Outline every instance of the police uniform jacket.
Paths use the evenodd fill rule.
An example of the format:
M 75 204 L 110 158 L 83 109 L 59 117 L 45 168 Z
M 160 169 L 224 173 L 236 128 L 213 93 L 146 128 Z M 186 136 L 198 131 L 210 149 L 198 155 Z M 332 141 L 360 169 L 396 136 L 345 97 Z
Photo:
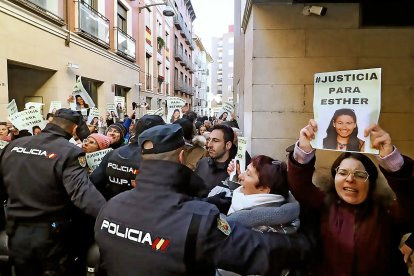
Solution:
M 96 217 L 105 200 L 89 180 L 88 176 L 84 168 L 86 164 L 83 151 L 78 147 L 68 142 L 71 136 L 58 126 L 53 124 L 48 124 L 40 135 L 25 137 L 14 140 L 3 149 L 0 157 L 1 164 L 0 168 L 1 172 L 0 183 L 1 199 L 5 200 L 8 196 L 7 215 L 12 218 L 33 221 L 49 221 L 69 218 L 70 212 L 73 207 L 72 203 L 89 215 Z
M 293 253 L 297 254 L 303 246 L 289 240 L 288 235 L 272 234 L 271 239 L 266 240 L 269 236 L 254 232 L 236 224 L 228 225 L 220 216 L 218 209 L 214 205 L 192 198 L 204 192 L 204 186 L 198 176 L 185 166 L 170 161 L 146 160 L 141 164 L 142 172 L 138 175 L 136 188 L 122 193 L 114 197 L 105 204 L 97 218 L 95 226 L 95 237 L 100 249 L 102 265 L 109 275 L 214 275 L 216 266 L 243 274 L 259 274 L 281 264 L 285 265 L 287 260 L 297 258 Z M 278 261 L 273 262 L 270 258 Z
M 94 185 L 101 191 L 104 196 L 108 199 L 122 192 L 132 189 L 135 185 L 135 179 L 141 163 L 141 148 L 139 147 L 137 142 L 121 147 L 110 152 L 103 158 L 99 166 L 93 172 L 90 176 L 90 178 Z
M 204 181 L 208 189 L 211 190 L 218 185 L 222 185 L 222 181 L 224 181 L 228 176 L 227 169 L 230 159 L 225 162 L 217 162 L 213 159 L 209 157 L 203 157 L 198 163 L 195 171 Z

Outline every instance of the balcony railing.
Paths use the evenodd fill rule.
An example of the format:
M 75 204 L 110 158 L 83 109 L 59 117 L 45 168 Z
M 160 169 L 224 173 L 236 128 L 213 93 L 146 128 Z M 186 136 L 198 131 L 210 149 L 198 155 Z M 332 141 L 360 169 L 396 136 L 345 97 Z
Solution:
M 136 40 L 124 32 L 119 28 L 114 28 L 114 29 L 116 33 L 115 38 L 116 36 L 117 54 L 118 54 L 134 62 L 136 61 L 136 51 L 135 53 L 136 47 Z
M 175 45 L 174 50 L 174 57 L 176 61 L 182 61 L 183 59 L 182 48 L 178 47 L 178 45 Z
M 179 15 L 175 15 L 177 16 L 174 16 L 174 24 L 178 30 L 182 30 L 184 26 L 183 25 L 182 19 Z
M 152 75 L 148 74 L 146 74 L 146 85 L 145 87 L 147 91 L 153 90 L 152 89 Z
M 9 0 L 29 10 L 38 15 L 43 17 L 48 20 L 58 24 L 58 25 L 62 26 L 66 24 L 64 20 L 64 1 L 62 0 L 49 1 L 39 0 Z
M 75 5 L 77 6 L 78 17 L 77 19 L 78 21 L 75 28 L 76 32 L 92 41 L 93 41 L 109 49 L 109 20 L 86 3 L 82 1 L 75 1 Z
M 175 79 L 174 82 L 174 90 L 177 91 L 182 91 L 183 93 L 184 87 L 184 86 L 181 80 Z

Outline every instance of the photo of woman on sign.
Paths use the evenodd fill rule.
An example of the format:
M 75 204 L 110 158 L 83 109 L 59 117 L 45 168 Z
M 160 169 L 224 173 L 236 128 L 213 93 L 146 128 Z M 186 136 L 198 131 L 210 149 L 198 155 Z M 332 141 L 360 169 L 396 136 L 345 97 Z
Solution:
M 358 132 L 357 119 L 355 113 L 352 109 L 343 108 L 336 110 L 332 118 L 326 131 L 327 135 L 323 140 L 323 147 L 326 149 L 330 149 L 344 151 L 350 151 L 363 152 L 365 143 L 364 141 L 358 138 Z

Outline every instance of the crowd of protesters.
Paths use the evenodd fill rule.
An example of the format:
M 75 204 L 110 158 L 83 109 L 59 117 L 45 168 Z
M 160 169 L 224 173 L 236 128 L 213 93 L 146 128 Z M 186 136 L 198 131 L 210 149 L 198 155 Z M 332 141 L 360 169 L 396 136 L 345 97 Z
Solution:
M 331 169 L 331 182 L 326 190 L 320 189 L 313 178 L 316 155 L 310 143 L 318 127 L 313 118 L 299 133 L 299 139 L 290 149 L 287 162 L 262 155 L 251 157 L 246 151 L 246 167 L 242 168 L 234 161 L 237 153 L 237 140 L 240 130 L 234 114 L 223 113 L 218 117 L 199 116 L 194 112 L 186 110 L 181 117 L 178 108 L 167 122 L 157 115 L 145 115 L 139 119 L 134 112 L 130 115 L 98 117 L 86 123 L 64 108 L 52 113 L 48 113 L 46 119 L 49 123 L 43 131 L 37 125 L 30 131 L 17 129 L 9 122 L 0 122 L 0 140 L 11 144 L 2 149 L 0 157 L 2 177 L 0 184 L 0 197 L 7 202 L 1 223 L 12 241 L 8 261 L 2 264 L 0 274 L 11 275 L 10 265 L 15 266 L 15 275 L 42 275 L 48 271 L 54 275 L 68 275 L 68 270 L 86 276 L 87 269 L 71 270 L 49 264 L 60 260 L 51 258 L 43 251 L 36 261 L 15 248 L 19 242 L 16 229 L 36 224 L 41 217 L 17 218 L 25 208 L 36 210 L 44 207 L 20 199 L 16 192 L 17 187 L 25 189 L 23 184 L 14 184 L 7 175 L 12 169 L 30 168 L 27 164 L 21 165 L 11 151 L 11 147 L 29 148 L 34 141 L 46 141 L 51 134 L 60 131 L 79 151 L 76 155 L 82 167 L 82 153 L 91 153 L 111 148 L 93 172 L 85 168 L 86 178 L 70 187 L 65 183 L 81 176 L 78 170 L 72 172 L 78 174 L 61 177 L 54 176 L 70 197 L 64 199 L 84 211 L 88 216 L 74 212 L 75 233 L 82 233 L 78 240 L 65 234 L 67 250 L 55 254 L 78 261 L 77 266 L 86 267 L 98 275 L 174 275 L 205 274 L 228 275 L 232 271 L 242 274 L 301 275 L 408 275 L 407 265 L 412 255 L 413 237 L 400 247 L 402 236 L 411 231 L 414 224 L 414 162 L 409 157 L 402 155 L 392 143 L 390 135 L 377 124 L 365 129 L 366 136 L 370 134 L 373 146 L 379 150 L 377 158 L 380 170 L 396 195 L 392 200 L 377 199 L 376 192 L 379 171 L 371 159 L 360 153 L 344 152 L 333 162 Z M 97 189 L 102 196 L 92 212 L 82 196 L 92 196 Z M 13 219 L 7 219 L 14 205 L 20 208 Z M 158 238 L 145 240 L 156 227 Z M 97 215 L 96 206 L 102 206 L 103 198 L 108 201 Z M 38 140 L 27 138 L 15 141 L 31 135 L 39 136 Z M 82 243 L 75 251 L 72 243 Z M 72 122 L 75 129 L 71 129 L 67 121 Z M 19 180 L 18 173 L 10 175 Z M 129 241 L 141 244 L 130 246 Z M 93 229 L 96 216 L 95 239 Z M 24 267 L 30 263 L 30 271 Z M 149 249 L 143 247 L 147 241 Z

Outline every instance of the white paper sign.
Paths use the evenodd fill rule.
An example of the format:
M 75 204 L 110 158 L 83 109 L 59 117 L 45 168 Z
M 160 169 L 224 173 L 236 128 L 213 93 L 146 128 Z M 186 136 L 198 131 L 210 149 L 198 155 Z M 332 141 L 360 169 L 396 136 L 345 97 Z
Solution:
M 238 141 L 236 158 L 236 161 L 239 161 L 240 167 L 240 171 L 243 172 L 245 171 L 246 165 L 246 155 L 247 143 L 247 139 L 244 137 L 238 137 L 237 139 Z
M 9 145 L 9 142 L 1 140 L 0 141 L 0 149 L 3 149 L 8 143 Z
M 74 100 L 74 102 L 70 104 L 72 110 L 75 110 L 80 111 L 84 109 L 95 107 L 95 105 L 92 99 L 88 93 L 83 86 L 82 82 L 81 81 L 81 77 L 78 77 L 78 78 L 73 89 L 72 93 Z
M 220 117 L 224 114 L 222 113 L 227 113 L 226 121 L 230 120 L 231 114 L 234 113 L 234 106 L 232 102 L 225 102 L 220 110 L 217 115 L 217 116 L 220 120 Z
M 33 108 L 34 109 L 23 110 L 25 111 L 18 112 L 8 117 L 9 119 L 12 123 L 17 129 L 21 130 L 25 129 L 32 133 L 32 127 L 35 126 L 39 126 L 42 130 L 45 126 L 45 122 L 43 119 L 39 109 Z
M 378 154 L 378 150 L 371 147 L 371 142 L 369 137 L 364 137 L 364 129 L 377 122 L 379 118 L 381 103 L 381 68 L 376 68 L 372 69 L 356 70 L 321 73 L 315 74 L 314 87 L 314 118 L 318 125 L 318 130 L 314 139 L 311 143 L 313 148 L 340 151 L 352 151 Z
M 158 115 L 162 117 L 164 114 L 164 109 L 162 106 L 161 108 L 154 110 L 147 110 L 147 114 L 152 115 Z
M 92 125 L 98 125 L 99 121 L 100 114 L 99 109 L 95 108 L 91 108 L 89 114 L 87 121 L 87 124 Z
M 109 112 L 110 116 L 110 118 L 118 118 L 116 109 L 116 105 L 111 103 L 107 103 L 107 112 Z
M 26 110 L 29 109 L 37 109 L 41 110 L 42 106 L 44 105 L 43 103 L 33 102 L 29 102 L 25 104 L 25 108 Z
M 106 149 L 98 151 L 91 153 L 86 153 L 86 159 L 88 166 L 92 171 L 96 169 L 99 165 L 106 154 L 113 150 L 112 148 L 107 148 L 109 149 Z
M 57 110 L 62 108 L 62 105 L 61 101 L 51 101 L 49 109 L 49 113 L 53 113 L 54 114 Z
M 7 106 L 7 112 L 8 116 L 12 115 L 18 112 L 18 109 L 14 98 Z
M 167 121 L 168 123 L 172 123 L 176 120 L 173 118 L 178 117 L 178 119 L 182 117 L 182 113 L 181 109 L 186 103 L 184 100 L 178 97 L 167 97 L 167 106 L 168 110 L 167 117 Z

